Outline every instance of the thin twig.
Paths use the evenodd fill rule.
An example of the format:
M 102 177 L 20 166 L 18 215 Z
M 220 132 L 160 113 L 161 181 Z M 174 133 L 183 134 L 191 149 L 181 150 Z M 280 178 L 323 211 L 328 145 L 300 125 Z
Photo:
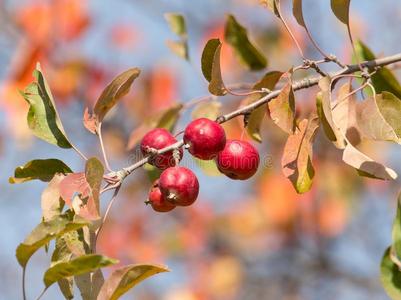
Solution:
M 97 231 L 96 232 L 95 239 L 95 243 L 94 244 L 96 245 L 97 240 L 103 226 L 105 222 L 106 221 L 112 206 L 116 198 L 121 187 L 121 185 L 119 185 L 115 190 L 111 199 L 110 200 L 106 210 L 105 214 L 99 227 Z
M 227 92 L 232 95 L 237 96 L 248 96 L 253 94 L 257 94 L 264 93 L 266 92 L 262 90 L 255 90 L 244 92 L 238 92 L 231 90 L 227 89 Z
M 111 169 L 109 164 L 107 155 L 105 149 L 102 134 L 102 122 L 99 122 L 98 127 L 96 131 L 98 136 L 101 147 L 101 149 L 103 156 L 106 168 L 110 172 L 114 171 Z
M 38 296 L 36 300 L 40 300 L 47 290 L 48 287 L 46 287 L 46 289 L 45 287 L 39 296 Z
M 82 159 L 86 161 L 87 159 L 87 158 L 74 144 L 70 143 L 73 149 L 80 155 Z
M 280 17 L 279 18 L 282 22 L 287 31 L 290 35 L 296 46 L 300 55 L 303 59 L 306 59 L 306 57 L 305 57 L 301 47 L 300 46 L 298 42 L 282 15 L 280 1 L 277 6 L 278 13 Z
M 100 192 L 100 194 L 104 194 L 103 193 L 113 189 L 115 189 L 119 187 L 121 183 L 122 182 L 118 181 L 116 183 L 112 185 L 108 185 L 103 188 Z
M 364 89 L 368 84 L 368 81 L 365 81 L 363 84 L 354 90 L 353 90 L 344 96 L 340 99 L 336 101 L 331 109 L 333 110 L 341 103 L 348 98 L 355 94 L 359 91 Z
M 25 285 L 26 269 L 26 265 L 23 269 L 22 278 L 22 286 L 23 300 L 26 300 L 26 290 Z
M 191 107 L 202 102 L 205 102 L 210 101 L 216 98 L 216 96 L 212 95 L 206 95 L 208 96 L 204 96 L 196 98 L 185 103 L 183 107 L 183 110 L 189 109 Z M 237 95 L 235 91 L 236 90 L 242 90 L 251 89 L 253 86 L 253 84 L 247 83 L 236 83 L 234 84 L 226 85 L 226 89 L 228 90 L 230 94 L 235 95 Z M 251 93 L 253 92 L 252 90 Z

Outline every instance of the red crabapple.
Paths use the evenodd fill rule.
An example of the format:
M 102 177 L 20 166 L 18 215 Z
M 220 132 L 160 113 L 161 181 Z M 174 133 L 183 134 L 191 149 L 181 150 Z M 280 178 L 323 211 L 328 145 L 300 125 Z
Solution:
M 249 143 L 245 141 L 237 140 L 227 140 L 224 150 L 219 153 L 216 159 L 216 163 L 218 168 L 220 172 L 233 179 L 244 180 L 248 179 L 256 173 L 259 163 L 259 155 L 257 150 L 254 146 Z
M 195 202 L 197 198 L 199 191 L 199 184 L 197 178 L 194 173 L 190 170 L 184 167 L 177 166 L 175 167 L 171 167 L 163 171 L 159 179 L 159 185 L 162 195 L 169 201 L 178 206 L 188 206 Z
M 200 159 L 209 160 L 215 158 L 218 153 L 223 150 L 226 142 L 226 138 L 224 130 L 222 126 L 216 122 L 206 118 L 200 118 L 191 122 L 186 128 L 184 134 L 184 143 L 189 146 L 188 151 L 194 156 Z
M 176 207 L 177 206 L 173 204 L 165 199 L 161 192 L 158 184 L 158 180 L 156 180 L 153 185 L 149 193 L 148 200 L 146 203 L 150 204 L 155 211 L 160 212 L 166 212 L 170 211 Z
M 147 155 L 151 153 L 150 149 L 154 149 L 158 150 L 164 148 L 173 144 L 177 142 L 176 138 L 168 131 L 162 128 L 157 128 L 148 132 L 143 138 L 140 145 L 141 151 L 143 155 Z M 172 167 L 176 165 L 176 163 L 173 154 L 173 150 L 156 156 L 151 158 L 150 163 L 160 169 L 167 169 L 168 167 Z M 179 149 L 179 160 L 181 160 L 183 153 L 182 149 Z

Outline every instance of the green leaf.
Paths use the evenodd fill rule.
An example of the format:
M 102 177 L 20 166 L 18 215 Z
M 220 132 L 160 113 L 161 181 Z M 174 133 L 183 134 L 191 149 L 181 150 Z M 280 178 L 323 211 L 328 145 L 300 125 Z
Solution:
M 9 183 L 13 184 L 16 183 L 20 183 L 36 179 L 47 182 L 53 178 L 55 174 L 60 173 L 65 174 L 72 173 L 71 169 L 63 162 L 57 159 L 39 159 L 30 161 L 23 166 L 17 167 L 14 172 L 14 177 L 9 177 Z
M 153 122 L 156 121 L 155 129 L 156 128 L 164 128 L 170 131 L 172 131 L 174 128 L 180 116 L 180 113 L 184 105 L 180 104 L 176 104 L 162 112 L 159 116 L 155 118 Z
M 29 127 L 37 137 L 47 142 L 58 146 L 62 148 L 71 148 L 72 146 L 67 138 L 56 108 L 54 100 L 47 82 L 42 73 L 39 63 L 38 63 L 33 73 L 35 81 L 28 85 L 21 94 L 28 103 L 30 107 L 28 112 L 27 119 Z
M 146 172 L 150 181 L 152 183 L 159 178 L 162 172 L 162 170 L 161 170 L 156 167 L 148 163 L 144 165 L 143 168 Z
M 100 300 L 117 300 L 124 294 L 137 284 L 149 277 L 162 272 L 166 272 L 170 271 L 164 266 L 158 265 L 129 265 L 122 268 L 115 270 L 105 282 L 100 291 L 99 295 L 97 299 Z
M 191 114 L 191 116 L 193 120 L 200 118 L 207 118 L 211 120 L 215 120 L 219 116 L 221 107 L 221 103 L 217 101 L 213 100 L 214 101 L 201 102 L 194 108 Z
M 401 299 L 401 272 L 398 267 L 391 259 L 390 255 L 391 247 L 389 247 L 385 252 L 382 259 L 381 264 L 381 282 L 386 292 L 391 299 L 396 300 Z
M 186 36 L 187 32 L 185 19 L 183 15 L 176 13 L 165 13 L 164 16 L 172 32 L 179 36 Z
M 398 196 L 397 203 L 397 210 L 395 219 L 393 224 L 392 231 L 392 238 L 394 253 L 399 261 L 401 258 L 401 191 Z
M 197 157 L 192 156 L 192 158 L 195 162 L 198 167 L 203 171 L 203 173 L 209 176 L 221 176 L 222 174 L 218 169 L 214 160 L 202 160 L 195 158 Z
M 61 199 L 59 186 L 61 182 L 65 176 L 61 174 L 56 174 L 42 193 L 41 199 L 41 203 L 42 215 L 43 221 L 49 221 L 56 217 L 60 215 L 64 206 L 64 201 Z
M 391 127 L 394 131 L 398 138 L 401 138 L 401 99 L 389 92 L 382 92 L 382 94 L 376 96 L 376 103 L 379 109 L 381 114 L 385 120 Z
M 290 79 L 289 82 L 284 86 L 279 95 L 275 98 L 268 102 L 268 106 L 270 113 L 270 115 L 274 123 L 284 131 L 289 134 L 293 134 L 295 131 L 295 104 L 294 93 L 292 87 L 292 83 Z
M 322 123 L 325 132 L 330 141 L 332 141 L 335 146 L 340 149 L 344 149 L 345 145 L 344 137 L 339 128 L 334 122 L 332 114 L 332 110 L 330 85 L 331 79 L 327 77 L 323 77 L 319 82 L 319 86 L 322 92 L 318 93 L 316 100 L 317 100 L 317 109 L 318 115 Z
M 222 44 L 219 39 L 210 39 L 207 43 L 202 53 L 201 61 L 201 65 L 202 73 L 209 83 L 208 89 L 211 94 L 218 96 L 226 95 L 227 91 L 223 82 L 220 65 L 220 53 Z
M 28 261 L 33 254 L 40 248 L 46 245 L 50 241 L 70 231 L 76 230 L 90 224 L 86 220 L 80 220 L 70 221 L 65 217 L 60 216 L 50 221 L 40 223 L 29 235 L 16 249 L 16 256 L 19 263 L 22 267 L 25 267 Z
M 396 179 L 397 175 L 394 170 L 383 165 L 375 161 L 371 158 L 361 152 L 351 144 L 347 144 L 343 152 L 343 156 L 342 158 L 344 162 L 353 167 L 359 171 L 359 175 L 373 178 L 377 179 L 386 180 Z
M 180 41 L 167 40 L 166 43 L 170 50 L 178 56 L 186 60 L 189 60 L 189 51 L 187 41 L 180 40 Z
M 401 99 L 401 86 L 396 77 L 392 71 L 386 67 L 380 67 L 376 73 L 372 75 L 371 80 L 372 78 L 372 83 L 374 87 L 377 94 L 384 92 L 389 92 L 393 94 L 397 97 Z M 356 53 L 360 61 L 364 61 L 376 59 L 374 53 L 361 41 L 357 41 L 355 45 Z M 373 72 L 373 68 L 368 71 Z
M 50 286 L 61 279 L 72 276 L 74 276 L 94 271 L 100 268 L 109 266 L 118 263 L 118 261 L 114 259 L 109 258 L 105 256 L 94 254 L 87 254 L 74 259 L 67 262 L 62 262 L 58 263 L 51 267 L 45 272 L 43 280 L 46 288 Z
M 305 119 L 298 124 L 298 128 L 294 134 L 289 136 L 285 145 L 281 162 L 283 173 L 291 182 L 298 194 L 304 193 L 310 190 L 315 172 L 312 163 L 313 152 L 312 148 L 315 135 L 319 126 L 319 121 L 318 117 L 314 115 L 309 120 Z
M 165 13 L 164 16 L 172 32 L 180 37 L 180 41 L 167 40 L 167 45 L 174 53 L 183 58 L 187 60 L 189 59 L 189 53 L 187 39 L 187 32 L 185 19 L 183 15 L 175 13 Z
M 267 64 L 267 60 L 264 56 L 250 41 L 248 37 L 247 30 L 237 21 L 233 15 L 228 15 L 225 26 L 225 39 L 234 49 L 241 62 L 245 65 L 251 70 L 260 70 L 266 68 Z
M 96 103 L 94 108 L 94 112 L 98 121 L 98 122 L 102 122 L 105 116 L 112 107 L 124 96 L 128 93 L 134 81 L 140 74 L 140 68 L 132 68 L 118 75 L 103 91 Z
M 401 124 L 400 120 L 401 112 L 401 101 L 394 97 L 394 102 L 390 99 L 386 99 L 380 94 L 374 98 L 370 97 L 361 102 L 358 102 L 356 106 L 356 119 L 358 127 L 363 137 L 374 140 L 385 141 L 392 141 L 397 143 L 401 143 L 400 135 L 399 137 L 395 130 L 386 120 L 379 109 L 379 105 L 381 105 L 383 110 L 389 120 L 394 120 L 394 126 L 397 127 L 397 125 L 400 134 Z

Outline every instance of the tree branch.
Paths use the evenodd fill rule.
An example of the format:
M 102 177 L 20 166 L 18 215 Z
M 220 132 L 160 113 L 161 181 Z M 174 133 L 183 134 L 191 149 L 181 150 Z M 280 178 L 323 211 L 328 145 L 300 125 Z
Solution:
M 329 73 L 328 76 L 333 77 L 350 74 L 360 71 L 360 67 L 369 68 L 381 67 L 401 61 L 401 53 L 399 53 L 394 55 L 363 62 L 359 64 L 349 65 L 338 71 L 337 72 Z M 216 119 L 217 122 L 222 123 L 226 122 L 238 116 L 246 114 L 267 103 L 271 100 L 279 95 L 282 89 L 278 89 L 271 92 L 257 101 L 227 114 L 221 116 Z M 112 176 L 117 176 L 122 183 L 125 177 L 132 173 L 136 169 L 149 162 L 151 156 L 148 156 L 135 163 L 117 172 L 109 174 Z M 308 88 L 317 85 L 322 76 L 315 76 L 311 77 L 307 77 L 299 81 L 294 82 L 292 86 L 293 90 L 295 91 Z M 157 151 L 152 155 L 158 155 L 181 148 L 184 144 L 183 139 L 171 145 Z

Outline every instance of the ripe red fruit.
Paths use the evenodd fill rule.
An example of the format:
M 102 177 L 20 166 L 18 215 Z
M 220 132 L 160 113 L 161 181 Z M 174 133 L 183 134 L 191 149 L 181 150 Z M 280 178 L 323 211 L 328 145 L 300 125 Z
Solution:
M 224 130 L 222 126 L 216 122 L 206 118 L 202 118 L 192 121 L 186 128 L 184 134 L 184 142 L 189 145 L 188 151 L 194 156 L 200 159 L 209 160 L 215 158 L 218 153 L 223 150 L 226 143 L 226 138 Z
M 159 186 L 163 196 L 169 201 L 179 206 L 188 206 L 195 202 L 197 198 L 199 191 L 199 184 L 197 178 L 193 172 L 185 167 L 180 167 L 178 166 L 169 168 L 163 171 L 159 179 Z
M 227 140 L 224 150 L 219 153 L 216 159 L 216 163 L 219 170 L 221 172 L 230 178 L 234 179 L 243 180 L 248 179 L 256 173 L 259 163 L 259 155 L 257 150 L 254 146 L 249 143 L 245 141 L 237 140 Z
M 165 199 L 161 192 L 158 184 L 158 180 L 156 180 L 152 187 L 152 188 L 149 193 L 148 200 L 146 203 L 150 204 L 155 211 L 160 212 L 166 212 L 170 211 L 176 207 L 177 206 L 173 204 Z
M 162 128 L 157 128 L 148 132 L 143 138 L 140 145 L 142 154 L 147 155 L 151 153 L 149 149 L 151 148 L 156 149 L 161 149 L 173 144 L 177 142 L 176 138 L 167 130 Z M 173 150 L 156 156 L 151 159 L 150 163 L 158 168 L 163 169 L 167 169 L 168 167 L 172 167 L 176 165 L 175 160 L 173 156 Z M 179 149 L 179 160 L 181 160 L 183 153 L 182 149 Z

